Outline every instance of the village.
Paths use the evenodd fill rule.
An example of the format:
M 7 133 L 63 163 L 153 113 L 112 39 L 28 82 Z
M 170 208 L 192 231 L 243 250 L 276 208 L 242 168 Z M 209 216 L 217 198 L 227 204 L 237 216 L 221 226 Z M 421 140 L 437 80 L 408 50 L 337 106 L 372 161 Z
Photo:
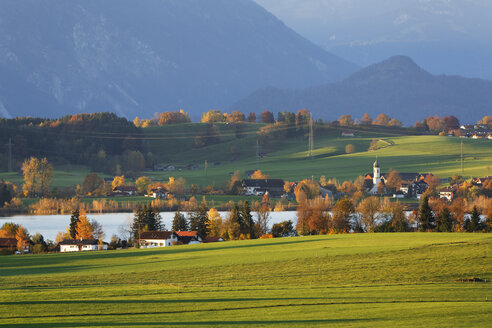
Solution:
M 346 215 L 347 225 L 343 231 L 348 232 L 359 232 L 360 218 L 364 216 L 362 205 L 367 198 L 392 199 L 396 205 L 403 199 L 421 201 L 428 202 L 428 198 L 433 195 L 433 204 L 440 204 L 435 209 L 437 218 L 442 206 L 453 206 L 454 199 L 463 195 L 463 190 L 489 194 L 492 190 L 492 176 L 472 178 L 469 182 L 460 177 L 453 177 L 446 187 L 440 187 L 440 180 L 431 173 L 401 172 L 393 171 L 382 173 L 380 162 L 377 158 L 370 173 L 365 174 L 359 183 L 364 199 L 357 201 L 357 192 L 350 192 L 351 187 L 340 188 L 346 193 L 342 193 L 337 189 L 309 179 L 297 182 L 289 182 L 282 179 L 242 179 L 240 192 L 244 197 L 253 196 L 263 197 L 264 215 L 268 216 L 273 199 L 288 201 L 297 201 L 300 205 L 311 199 L 318 199 L 330 205 L 338 198 L 337 205 L 341 200 L 355 203 L 360 202 L 360 206 L 350 205 L 354 209 Z M 210 214 L 209 208 L 201 209 L 202 222 L 194 226 L 204 228 L 200 231 L 189 229 L 189 223 L 180 212 L 176 213 L 176 224 L 173 220 L 173 231 L 149 230 L 149 224 L 147 220 L 151 220 L 150 226 L 160 227 L 158 212 L 144 205 L 143 214 L 149 216 L 138 223 L 137 229 L 134 222 L 133 241 L 112 240 L 111 244 L 97 238 L 92 238 L 93 234 L 75 233 L 75 230 L 91 230 L 91 222 L 79 227 L 81 216 L 86 222 L 85 213 L 77 211 L 76 220 L 71 223 L 72 235 L 66 233 L 59 235 L 66 237 L 51 246 L 51 250 L 60 252 L 99 251 L 126 248 L 130 246 L 141 248 L 149 248 L 212 243 L 235 239 L 230 231 L 210 233 L 211 220 L 217 220 L 217 214 Z M 295 223 L 290 221 L 275 225 L 270 230 L 265 227 L 260 231 L 253 232 L 253 222 L 249 207 L 239 214 L 239 207 L 235 204 L 230 215 L 236 210 L 239 233 L 249 239 L 255 234 L 257 238 L 297 236 L 304 233 L 299 228 L 299 219 L 295 230 Z M 32 253 L 36 246 L 33 238 L 29 238 L 27 234 L 21 231 L 22 227 L 4 227 L 2 235 L 6 234 L 9 229 L 17 232 L 5 238 L 0 238 L 0 250 L 11 251 L 17 250 L 15 254 Z M 153 188 L 149 188 L 149 192 L 144 196 L 156 199 L 167 200 L 176 197 L 162 185 Z M 125 185 L 115 187 L 110 195 L 122 197 L 136 195 L 138 189 L 134 186 Z M 465 222 L 461 221 L 462 228 L 466 230 Z M 250 220 L 249 227 L 244 228 L 247 224 L 245 220 Z M 138 208 L 135 213 L 136 221 L 139 212 Z M 327 206 L 323 209 L 327 211 L 332 207 Z M 219 216 L 220 224 L 225 224 Z M 396 215 L 390 211 L 389 216 Z M 298 208 L 298 216 L 302 214 Z M 259 173 L 251 172 L 252 176 Z M 107 179 L 108 184 L 113 182 Z

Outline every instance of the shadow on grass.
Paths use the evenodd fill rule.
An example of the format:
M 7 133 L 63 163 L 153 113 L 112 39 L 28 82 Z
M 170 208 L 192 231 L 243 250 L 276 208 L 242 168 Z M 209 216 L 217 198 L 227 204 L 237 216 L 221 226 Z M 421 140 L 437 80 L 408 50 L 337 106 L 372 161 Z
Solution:
M 50 265 L 65 264 L 75 261 L 104 259 L 105 260 L 144 257 L 155 255 L 179 254 L 220 251 L 232 249 L 255 248 L 317 242 L 321 240 L 302 237 L 297 237 L 282 241 L 270 241 L 252 242 L 248 244 L 239 245 L 233 241 L 227 245 L 215 245 L 207 247 L 203 245 L 190 247 L 188 246 L 178 246 L 162 248 L 139 250 L 106 251 L 75 253 L 60 253 L 55 256 L 51 255 L 45 256 L 29 256 L 14 258 L 8 258 L 0 269 L 0 275 L 5 276 L 9 276 L 14 274 L 20 276 L 34 274 L 62 272 L 71 272 L 92 267 L 89 265 L 70 266 L 59 266 L 51 268 L 46 267 Z M 44 267 L 43 269 L 33 268 L 36 266 Z M 334 237 L 325 241 L 339 239 Z M 29 268 L 22 268 L 25 266 L 29 266 Z
M 339 319 L 317 319 L 295 320 L 266 320 L 224 321 L 186 321 L 172 322 L 168 321 L 132 322 L 87 322 L 89 321 L 58 323 L 36 323 L 34 327 L 43 328 L 60 328 L 64 327 L 68 328 L 73 327 L 102 327 L 127 326 L 131 327 L 142 326 L 165 326 L 176 327 L 181 326 L 185 327 L 196 326 L 226 326 L 224 327 L 238 326 L 261 325 L 265 326 L 282 324 L 288 327 L 294 327 L 300 325 L 310 326 L 316 324 L 348 324 L 352 322 L 362 322 L 375 321 L 379 319 L 355 319 L 341 318 Z M 33 323 L 29 324 L 0 324 L 0 327 L 16 328 L 29 327 L 33 327 Z

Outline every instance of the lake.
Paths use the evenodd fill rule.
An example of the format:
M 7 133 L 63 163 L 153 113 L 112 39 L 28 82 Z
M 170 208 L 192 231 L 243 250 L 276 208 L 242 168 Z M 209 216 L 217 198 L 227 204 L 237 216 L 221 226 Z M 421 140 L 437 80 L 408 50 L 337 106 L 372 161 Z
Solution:
M 69 224 L 70 220 L 70 215 L 21 215 L 9 217 L 0 217 L 0 226 L 7 222 L 13 222 L 21 225 L 27 229 L 30 234 L 41 233 L 45 239 L 55 240 L 58 232 L 65 231 Z M 102 225 L 105 236 L 105 241 L 109 241 L 112 235 L 116 234 L 121 238 L 128 238 L 128 233 L 126 232 L 132 221 L 133 217 L 133 213 L 111 213 L 107 214 L 87 214 L 88 219 L 96 219 Z M 291 220 L 295 224 L 297 220 L 297 214 L 294 210 L 289 212 L 271 212 L 270 217 L 269 226 L 287 220 Z M 171 229 L 174 212 L 162 212 L 161 215 L 166 229 Z M 225 219 L 229 212 L 219 212 L 222 218 Z M 252 212 L 254 220 L 256 218 L 256 214 Z M 186 216 L 186 212 L 182 213 Z

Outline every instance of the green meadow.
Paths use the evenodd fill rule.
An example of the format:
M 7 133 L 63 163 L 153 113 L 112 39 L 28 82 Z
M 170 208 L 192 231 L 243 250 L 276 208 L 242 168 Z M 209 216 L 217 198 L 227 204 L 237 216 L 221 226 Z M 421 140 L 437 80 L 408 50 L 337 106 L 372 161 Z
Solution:
M 256 154 L 257 132 L 251 128 L 242 139 L 236 139 L 231 126 L 221 125 L 221 143 L 198 149 L 192 149 L 192 139 L 200 125 L 196 123 L 174 126 L 172 130 L 168 127 L 157 127 L 146 130 L 151 150 L 163 164 L 171 164 L 183 167 L 193 163 L 199 165 L 199 169 L 192 171 L 184 169 L 179 171 L 147 173 L 153 178 L 165 180 L 170 176 L 186 178 L 188 182 L 203 186 L 215 183 L 219 185 L 228 180 L 230 173 L 239 170 L 243 175 L 246 170 L 258 169 L 274 178 L 281 178 L 291 181 L 295 181 L 308 178 L 318 179 L 322 176 L 343 180 L 352 180 L 371 171 L 373 162 L 378 157 L 384 173 L 392 168 L 402 172 L 433 173 L 445 179 L 455 174 L 462 175 L 467 178 L 492 174 L 486 167 L 492 165 L 492 142 L 488 140 L 465 139 L 445 136 L 407 135 L 407 130 L 378 127 L 363 129 L 355 129 L 355 137 L 341 137 L 342 129 L 332 129 L 315 134 L 314 150 L 312 159 L 307 158 L 308 139 L 304 137 L 289 138 L 269 141 L 265 156 L 257 161 Z M 461 141 L 463 141 L 464 159 L 464 174 L 461 173 Z M 345 148 L 349 143 L 355 146 L 355 153 L 345 154 Z M 368 150 L 373 139 L 378 140 L 378 149 L 373 151 Z M 178 139 L 172 139 L 169 130 L 177 134 Z M 205 160 L 208 165 L 205 171 Z M 259 128 L 258 123 L 253 126 Z
M 246 124 L 241 138 L 236 137 L 234 125 L 217 124 L 220 139 L 218 143 L 200 148 L 194 148 L 193 141 L 196 135 L 206 127 L 202 123 L 190 123 L 148 128 L 144 129 L 146 149 L 153 154 L 156 162 L 165 165 L 175 165 L 180 169 L 170 172 L 137 172 L 136 175 L 146 175 L 157 181 L 164 181 L 171 177 L 184 177 L 189 185 L 193 184 L 204 187 L 213 184 L 220 188 L 229 179 L 232 172 L 239 170 L 244 177 L 245 171 L 259 169 L 273 178 L 282 178 L 289 181 L 296 181 L 308 178 L 318 179 L 323 176 L 340 180 L 352 180 L 371 171 L 374 160 L 378 157 L 383 172 L 387 172 L 392 168 L 402 172 L 434 173 L 445 179 L 457 174 L 466 177 L 492 175 L 489 168 L 492 164 L 492 141 L 486 140 L 463 139 L 445 136 L 409 135 L 409 130 L 375 126 L 354 128 L 355 137 L 341 137 L 342 128 L 319 129 L 315 131 L 313 158 L 307 159 L 308 139 L 304 136 L 268 140 L 267 144 L 258 150 L 264 155 L 258 160 L 256 154 L 257 132 L 265 124 Z M 89 173 L 89 169 L 83 166 L 59 166 L 55 164 L 53 187 L 74 186 L 82 183 L 85 176 Z M 22 184 L 23 178 L 20 173 L 0 173 L 0 179 Z M 378 140 L 378 150 L 368 151 L 372 139 Z M 463 142 L 464 158 L 464 174 L 461 173 L 461 142 Z M 346 155 L 345 148 L 349 144 L 353 144 L 355 152 Z M 198 164 L 198 170 L 188 170 L 184 167 L 190 164 Z
M 487 327 L 492 321 L 492 287 L 492 236 L 488 234 L 420 233 L 398 233 L 392 234 L 355 234 L 238 241 L 156 249 L 108 251 L 87 253 L 10 256 L 0 257 L 0 327 L 309 327 Z

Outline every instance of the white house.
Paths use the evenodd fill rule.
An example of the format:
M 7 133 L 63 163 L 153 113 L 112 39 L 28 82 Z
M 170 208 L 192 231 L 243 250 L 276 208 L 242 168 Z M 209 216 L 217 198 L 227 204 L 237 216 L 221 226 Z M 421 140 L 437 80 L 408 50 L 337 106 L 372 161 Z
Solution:
M 169 231 L 149 231 L 140 233 L 140 241 L 139 243 L 141 248 L 166 247 L 176 245 L 178 241 L 178 236 L 175 232 Z
M 178 239 L 181 243 L 191 245 L 195 244 L 199 244 L 203 242 L 203 239 L 199 236 L 197 231 L 177 231 Z
M 77 240 L 79 239 L 66 239 L 59 243 L 60 248 L 60 252 L 69 252 L 88 251 L 107 250 L 109 244 L 104 242 L 99 244 L 99 241 L 95 239 Z

